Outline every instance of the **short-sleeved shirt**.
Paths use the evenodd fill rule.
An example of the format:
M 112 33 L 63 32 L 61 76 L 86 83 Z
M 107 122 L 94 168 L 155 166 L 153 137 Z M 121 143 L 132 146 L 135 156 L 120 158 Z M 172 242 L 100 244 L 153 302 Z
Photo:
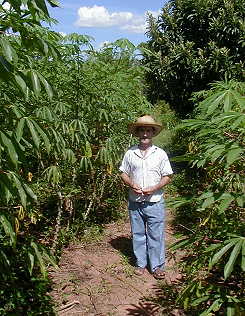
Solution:
M 142 155 L 140 150 L 137 145 L 132 147 L 126 152 L 124 156 L 119 170 L 124 173 L 128 175 L 134 183 L 138 184 L 142 189 L 155 185 L 159 183 L 163 176 L 167 176 L 173 174 L 173 172 L 167 155 L 165 151 L 158 147 L 153 145 L 149 148 L 145 156 Z M 151 195 L 144 195 L 136 194 L 130 187 L 129 194 L 129 199 L 132 201 L 142 202 L 143 201 L 157 202 L 160 201 L 163 193 L 162 189 L 156 191 Z

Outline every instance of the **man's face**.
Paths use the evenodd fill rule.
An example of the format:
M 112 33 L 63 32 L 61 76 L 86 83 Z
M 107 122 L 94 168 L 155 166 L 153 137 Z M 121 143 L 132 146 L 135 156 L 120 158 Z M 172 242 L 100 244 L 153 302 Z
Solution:
M 146 143 L 150 141 L 151 141 L 152 138 L 154 134 L 154 129 L 151 127 L 139 127 L 137 131 L 137 135 L 139 139 L 141 142 Z

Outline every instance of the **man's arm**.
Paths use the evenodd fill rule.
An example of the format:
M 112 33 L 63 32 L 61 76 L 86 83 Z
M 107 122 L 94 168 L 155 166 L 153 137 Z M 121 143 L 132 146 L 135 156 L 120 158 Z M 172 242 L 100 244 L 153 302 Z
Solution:
M 171 181 L 171 177 L 169 176 L 163 176 L 160 181 L 159 183 L 154 186 L 148 187 L 142 190 L 143 194 L 150 195 L 154 193 L 156 191 L 162 188 L 167 185 Z
M 128 175 L 128 174 L 123 172 L 122 174 L 121 172 L 121 177 L 124 183 L 133 189 L 133 191 L 137 194 L 142 194 L 142 190 L 138 184 L 134 183 Z

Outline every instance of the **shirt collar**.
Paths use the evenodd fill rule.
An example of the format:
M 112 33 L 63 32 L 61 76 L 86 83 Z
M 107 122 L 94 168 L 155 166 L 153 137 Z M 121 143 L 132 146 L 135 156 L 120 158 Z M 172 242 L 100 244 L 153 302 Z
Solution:
M 151 146 L 147 152 L 147 154 L 143 157 L 140 150 L 138 146 L 135 147 L 134 152 L 137 156 L 143 159 L 146 159 L 148 157 L 157 150 L 157 146 L 153 145 L 151 145 Z

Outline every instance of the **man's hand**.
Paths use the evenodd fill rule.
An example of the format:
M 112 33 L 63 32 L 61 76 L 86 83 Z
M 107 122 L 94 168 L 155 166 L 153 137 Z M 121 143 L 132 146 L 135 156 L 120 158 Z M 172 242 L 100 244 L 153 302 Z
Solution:
M 149 187 L 142 189 L 143 194 L 146 195 L 152 195 L 156 190 L 155 186 L 150 186 L 152 187 Z
M 122 179 L 124 183 L 130 187 L 131 187 L 134 192 L 134 193 L 142 195 L 143 193 L 141 188 L 138 184 L 134 183 L 126 173 L 122 173 L 121 176 Z
M 143 194 L 147 195 L 151 195 L 156 191 L 162 188 L 169 183 L 171 179 L 170 176 L 163 176 L 160 181 L 159 183 L 154 186 L 152 186 L 142 189 Z
M 143 194 L 142 190 L 138 184 L 133 183 L 133 185 L 131 187 L 134 192 L 134 193 L 139 194 Z

